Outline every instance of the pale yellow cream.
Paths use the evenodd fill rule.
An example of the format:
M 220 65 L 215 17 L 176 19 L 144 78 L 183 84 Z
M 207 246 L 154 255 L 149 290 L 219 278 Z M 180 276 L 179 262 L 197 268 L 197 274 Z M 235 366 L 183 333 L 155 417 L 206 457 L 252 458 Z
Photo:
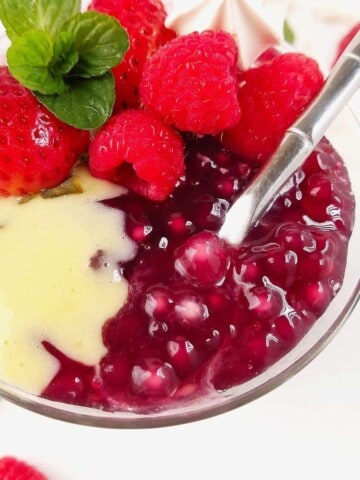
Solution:
M 42 347 L 42 341 L 48 341 L 68 356 L 87 365 L 96 365 L 106 352 L 102 339 L 102 327 L 105 321 L 116 313 L 126 301 L 128 286 L 118 269 L 117 262 L 131 259 L 134 254 L 134 245 L 124 234 L 124 218 L 122 212 L 104 206 L 97 201 L 114 197 L 122 193 L 119 187 L 93 179 L 83 167 L 79 172 L 84 193 L 51 199 L 35 198 L 22 205 L 14 198 L 0 199 L 0 379 L 34 394 L 40 394 L 56 373 L 59 367 L 58 362 Z M 100 250 L 104 252 L 106 265 L 98 271 L 90 267 L 90 259 Z

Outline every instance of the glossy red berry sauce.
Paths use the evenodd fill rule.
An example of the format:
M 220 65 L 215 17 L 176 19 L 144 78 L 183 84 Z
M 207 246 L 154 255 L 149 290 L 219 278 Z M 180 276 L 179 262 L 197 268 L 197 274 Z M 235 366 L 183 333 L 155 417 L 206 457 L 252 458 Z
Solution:
M 239 248 L 230 248 L 222 243 L 213 232 L 218 230 L 230 205 L 258 170 L 258 166 L 246 163 L 209 137 L 198 140 L 187 137 L 187 172 L 170 198 L 161 203 L 154 203 L 131 193 L 105 203 L 110 207 L 123 210 L 126 214 L 126 231 L 138 244 L 137 255 L 132 262 L 122 265 L 122 270 L 129 283 L 129 297 L 126 305 L 115 317 L 108 320 L 103 329 L 103 339 L 108 351 L 99 368 L 86 367 L 67 358 L 50 345 L 44 346 L 61 361 L 61 370 L 43 393 L 46 398 L 110 410 L 126 409 L 148 411 L 155 407 L 169 407 L 172 403 L 190 400 L 211 390 L 223 390 L 246 381 L 262 372 L 291 349 L 303 336 L 325 310 L 341 286 L 346 260 L 347 246 L 353 224 L 354 201 L 348 176 L 342 160 L 325 139 L 284 189 L 270 211 Z

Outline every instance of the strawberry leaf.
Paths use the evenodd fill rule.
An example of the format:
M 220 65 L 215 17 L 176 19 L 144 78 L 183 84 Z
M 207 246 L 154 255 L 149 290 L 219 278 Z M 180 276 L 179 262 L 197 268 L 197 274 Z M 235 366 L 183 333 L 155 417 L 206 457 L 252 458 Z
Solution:
M 74 78 L 71 82 L 69 91 L 60 95 L 47 95 L 37 94 L 37 98 L 62 121 L 70 125 L 83 129 L 94 129 L 100 127 L 111 115 L 115 99 L 115 92 L 114 79 L 110 71 L 101 76 L 88 79 L 82 78 Z
M 30 31 L 20 37 L 15 38 L 7 53 L 7 60 L 11 74 L 23 85 L 29 89 L 38 91 L 44 94 L 64 93 L 68 88 L 61 75 L 54 74 L 48 67 L 53 57 L 53 42 L 49 34 L 43 31 Z
M 127 34 L 114 17 L 93 11 L 82 13 L 73 17 L 63 25 L 62 31 L 69 33 L 73 37 L 75 44 L 75 49 L 79 54 L 79 60 L 71 74 L 85 77 L 89 77 L 102 75 L 110 69 L 120 63 L 129 46 L 129 42 Z
M 46 30 L 52 37 L 61 30 L 63 23 L 81 10 L 81 0 L 63 0 L 59 1 L 49 0 L 0 0 L 0 19 L 5 27 L 8 37 L 12 40 L 32 30 Z

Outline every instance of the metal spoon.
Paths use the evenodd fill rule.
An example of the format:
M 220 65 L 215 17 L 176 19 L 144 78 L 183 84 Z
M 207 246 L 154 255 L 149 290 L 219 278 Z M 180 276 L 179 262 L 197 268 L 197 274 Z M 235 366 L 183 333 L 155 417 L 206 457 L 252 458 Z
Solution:
M 249 186 L 234 203 L 226 214 L 225 220 L 218 234 L 220 238 L 233 245 L 241 243 L 251 227 L 269 210 L 277 195 L 288 180 L 301 166 L 314 149 L 338 114 L 360 87 L 360 32 L 358 32 L 344 53 L 340 57 L 319 94 L 302 115 L 286 132 L 277 150 Z

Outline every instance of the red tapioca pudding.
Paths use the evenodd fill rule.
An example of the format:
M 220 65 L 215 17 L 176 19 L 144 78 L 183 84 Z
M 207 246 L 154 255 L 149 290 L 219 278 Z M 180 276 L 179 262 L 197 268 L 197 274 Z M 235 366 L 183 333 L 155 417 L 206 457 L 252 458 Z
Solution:
M 61 362 L 61 369 L 42 394 L 48 398 L 112 410 L 131 408 L 151 408 L 160 404 L 169 408 L 173 402 L 186 401 L 214 390 L 223 390 L 243 382 L 259 374 L 294 347 L 329 305 L 341 286 L 345 266 L 347 245 L 353 223 L 354 202 L 347 173 L 341 159 L 325 139 L 303 167 L 290 181 L 270 211 L 250 233 L 243 244 L 235 248 L 226 245 L 215 236 L 231 203 L 250 181 L 257 169 L 256 165 L 247 163 L 209 137 L 199 140 L 186 136 L 187 171 L 169 199 L 158 204 L 130 193 L 105 202 L 106 208 L 125 216 L 125 232 L 137 245 L 137 253 L 131 261 L 122 263 L 121 271 L 128 283 L 128 298 L 122 309 L 104 324 L 102 331 L 106 352 L 97 368 L 91 368 L 69 359 L 48 344 L 47 349 Z M 96 272 L 102 265 L 101 255 L 92 266 Z

